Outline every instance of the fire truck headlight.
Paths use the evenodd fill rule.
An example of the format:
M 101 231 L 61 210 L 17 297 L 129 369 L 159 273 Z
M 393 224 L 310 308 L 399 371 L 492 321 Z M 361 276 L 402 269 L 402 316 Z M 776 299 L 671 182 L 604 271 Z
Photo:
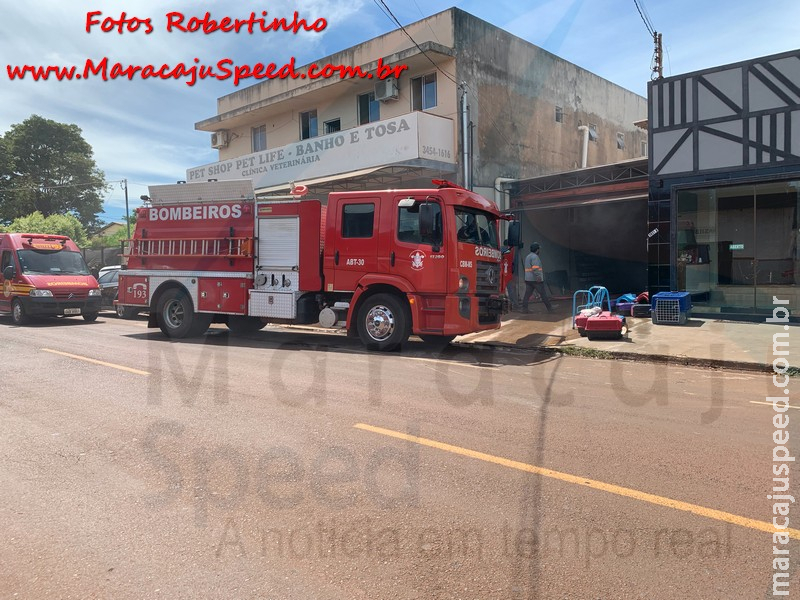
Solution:
M 98 287 L 97 289 L 90 289 L 88 293 L 89 297 L 97 297 L 101 296 L 101 291 Z
M 32 297 L 53 297 L 53 293 L 49 290 L 43 289 L 31 289 L 29 295 Z
M 460 276 L 459 279 L 459 283 L 457 292 L 462 293 L 466 293 L 469 289 L 469 282 L 468 278 L 464 276 Z

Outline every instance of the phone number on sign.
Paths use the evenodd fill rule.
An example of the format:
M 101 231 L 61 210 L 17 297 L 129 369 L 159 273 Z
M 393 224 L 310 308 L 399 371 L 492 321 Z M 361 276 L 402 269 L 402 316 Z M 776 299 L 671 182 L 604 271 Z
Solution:
M 443 158 L 451 158 L 451 154 L 450 150 L 435 147 L 431 146 L 422 146 L 422 154 L 426 156 L 433 156 Z

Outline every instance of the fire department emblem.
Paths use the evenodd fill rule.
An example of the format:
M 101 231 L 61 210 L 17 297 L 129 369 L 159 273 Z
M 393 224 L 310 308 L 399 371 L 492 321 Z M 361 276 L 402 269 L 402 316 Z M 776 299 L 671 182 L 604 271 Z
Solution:
M 10 280 L 5 280 L 3 284 L 3 295 L 7 298 L 11 296 L 12 286 L 12 284 Z
M 415 270 L 422 270 L 424 267 L 423 260 L 424 262 L 425 255 L 422 251 L 416 250 L 410 254 L 411 262 L 411 268 Z

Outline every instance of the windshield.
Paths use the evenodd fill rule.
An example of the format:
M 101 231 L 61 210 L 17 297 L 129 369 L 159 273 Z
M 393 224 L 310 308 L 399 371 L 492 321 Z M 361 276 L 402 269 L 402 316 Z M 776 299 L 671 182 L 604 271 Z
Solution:
M 496 219 L 493 215 L 477 210 L 472 209 L 456 208 L 455 210 L 458 241 L 462 242 L 499 248 L 498 240 L 497 236 Z
M 115 269 L 116 270 L 107 271 L 101 275 L 98 279 L 98 284 L 118 283 L 119 270 Z
M 18 251 L 19 264 L 23 273 L 30 274 L 47 274 L 89 275 L 88 267 L 80 253 L 66 250 L 45 250 L 25 249 Z

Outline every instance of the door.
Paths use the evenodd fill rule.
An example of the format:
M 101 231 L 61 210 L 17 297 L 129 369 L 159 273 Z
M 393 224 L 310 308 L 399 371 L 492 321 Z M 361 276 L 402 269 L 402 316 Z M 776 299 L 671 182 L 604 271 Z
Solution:
M 399 275 L 411 282 L 416 290 L 422 293 L 442 293 L 446 291 L 447 273 L 447 254 L 443 244 L 442 213 L 442 204 L 435 199 L 418 199 L 412 206 L 407 202 L 399 202 L 408 195 L 395 198 L 393 205 L 392 228 L 384 234 L 391 238 L 380 247 L 390 249 L 387 270 L 390 274 Z M 426 201 L 432 209 L 433 217 L 433 233 L 426 239 L 420 228 L 420 206 Z
M 334 274 L 334 291 L 354 291 L 358 282 L 365 273 L 374 273 L 378 271 L 378 230 L 377 221 L 379 206 L 379 199 L 375 197 L 367 197 L 342 200 L 335 209 L 336 236 L 333 250 Z
M 0 294 L 0 311 L 9 312 L 11 309 L 11 291 L 12 281 L 10 280 L 6 281 L 3 276 L 3 272 L 5 268 L 14 264 L 12 250 L 3 250 L 0 259 L 0 285 L 2 285 L 2 294 Z

